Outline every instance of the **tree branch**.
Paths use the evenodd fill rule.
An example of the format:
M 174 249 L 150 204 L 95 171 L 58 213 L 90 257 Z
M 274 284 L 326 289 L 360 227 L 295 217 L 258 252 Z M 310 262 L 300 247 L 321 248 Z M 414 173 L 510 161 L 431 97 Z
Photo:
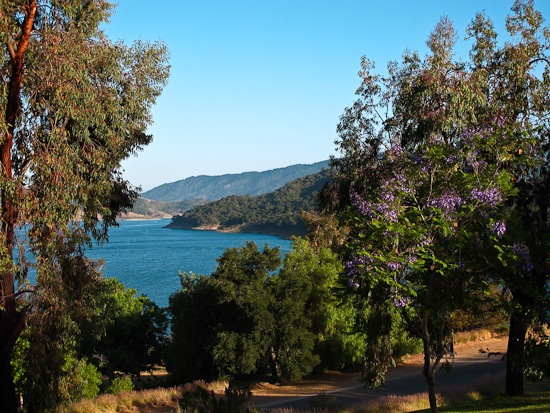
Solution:
M 8 42 L 10 41 L 6 42 L 6 45 L 12 61 L 15 61 L 16 57 L 16 54 L 14 49 L 10 42 Z

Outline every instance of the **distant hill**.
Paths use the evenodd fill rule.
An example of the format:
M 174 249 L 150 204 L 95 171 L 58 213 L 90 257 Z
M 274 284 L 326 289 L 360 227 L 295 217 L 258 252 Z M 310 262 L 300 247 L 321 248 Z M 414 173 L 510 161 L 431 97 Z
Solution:
M 188 210 L 197 205 L 207 202 L 203 200 L 193 200 L 170 202 L 166 202 L 156 201 L 144 198 L 138 198 L 135 202 L 131 211 L 136 217 L 149 218 L 168 218 Z
M 294 235 L 304 235 L 306 231 L 301 215 L 301 211 L 311 211 L 317 208 L 315 196 L 323 186 L 330 178 L 329 170 L 325 169 L 320 172 L 296 179 L 271 193 L 254 196 L 245 195 L 239 196 L 230 196 L 219 200 L 195 207 L 181 215 L 174 216 L 167 228 L 198 229 L 209 229 L 227 231 L 263 233 L 287 237 Z
M 142 197 L 152 201 L 171 202 L 191 201 L 198 202 L 214 201 L 232 195 L 248 195 L 253 196 L 272 192 L 289 182 L 307 175 L 314 174 L 329 166 L 329 160 L 310 164 L 301 164 L 260 172 L 248 172 L 237 174 L 229 174 L 218 176 L 199 176 L 187 178 L 176 182 L 164 184 L 142 193 Z

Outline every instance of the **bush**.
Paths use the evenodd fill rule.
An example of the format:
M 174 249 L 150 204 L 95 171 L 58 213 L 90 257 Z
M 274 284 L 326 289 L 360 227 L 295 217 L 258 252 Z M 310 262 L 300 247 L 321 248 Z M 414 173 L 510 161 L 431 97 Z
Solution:
M 219 398 L 212 392 L 200 386 L 193 392 L 184 391 L 183 396 L 178 403 L 179 413 L 200 413 L 204 412 L 219 413 L 251 413 L 256 410 L 247 407 L 252 394 L 247 386 L 230 384 L 225 393 L 225 398 Z
M 84 399 L 88 399 L 96 397 L 100 393 L 101 378 L 101 374 L 93 364 L 88 363 L 87 358 L 78 359 L 74 354 L 70 354 L 65 357 L 65 362 L 63 369 L 64 374 L 59 381 L 59 392 L 67 402 L 75 402 Z
M 106 391 L 106 393 L 116 395 L 120 394 L 122 392 L 133 391 L 134 387 L 133 383 L 130 377 L 117 377 L 112 380 L 111 384 Z

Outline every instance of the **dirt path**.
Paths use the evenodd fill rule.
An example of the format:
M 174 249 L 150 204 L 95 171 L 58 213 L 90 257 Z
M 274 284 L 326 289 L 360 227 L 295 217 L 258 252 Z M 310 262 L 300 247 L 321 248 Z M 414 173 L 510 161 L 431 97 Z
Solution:
M 285 406 L 300 407 L 307 405 L 304 400 L 320 393 L 331 394 L 351 400 L 371 400 L 384 395 L 401 393 L 410 394 L 425 391 L 425 382 L 421 374 L 422 355 L 418 355 L 407 358 L 388 374 L 386 389 L 374 391 L 367 389 L 360 381 L 361 373 L 347 373 L 331 372 L 294 383 L 279 385 L 261 383 L 252 388 L 253 396 L 252 402 L 256 407 L 268 409 Z M 498 352 L 506 352 L 507 338 L 503 337 L 455 345 L 455 351 L 456 355 L 453 364 L 455 371 L 448 375 L 440 375 L 441 388 L 467 384 L 477 377 L 487 374 L 493 374 L 503 368 L 499 357 L 492 357 L 489 361 L 486 353 L 482 355 L 479 351 L 482 347 L 485 351 Z

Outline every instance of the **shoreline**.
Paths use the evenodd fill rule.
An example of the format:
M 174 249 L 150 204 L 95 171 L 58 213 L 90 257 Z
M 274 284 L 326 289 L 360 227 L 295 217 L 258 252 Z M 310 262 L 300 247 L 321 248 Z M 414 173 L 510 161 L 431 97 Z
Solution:
M 268 235 L 287 240 L 291 240 L 294 236 L 302 236 L 293 232 L 281 230 L 282 231 L 256 230 L 252 228 L 248 228 L 245 226 L 219 227 L 221 226 L 200 226 L 194 227 L 176 226 L 169 224 L 164 227 L 170 229 L 175 229 L 203 231 L 209 231 L 221 233 L 231 233 L 254 234 Z

